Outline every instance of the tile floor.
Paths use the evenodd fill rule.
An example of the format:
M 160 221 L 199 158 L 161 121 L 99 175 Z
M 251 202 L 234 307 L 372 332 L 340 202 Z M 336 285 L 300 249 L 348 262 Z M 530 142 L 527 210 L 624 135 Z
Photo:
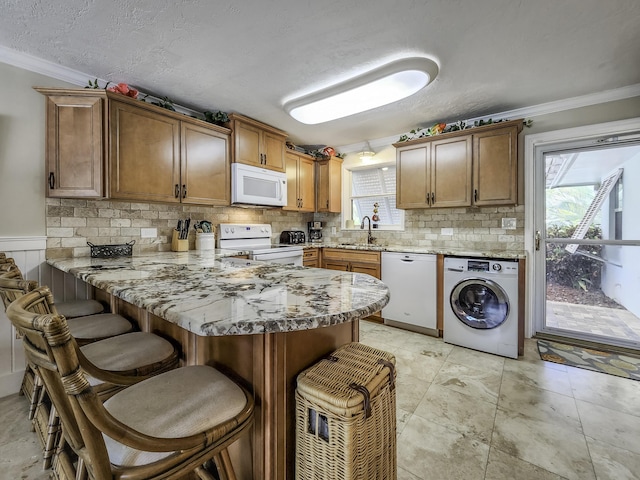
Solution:
M 541 361 L 534 340 L 526 340 L 525 355 L 517 361 L 449 345 L 438 339 L 363 321 L 361 325 L 361 342 L 395 353 L 398 370 L 398 480 L 465 480 L 640 479 L 640 382 Z M 41 470 L 40 451 L 34 434 L 30 432 L 26 419 L 27 403 L 23 396 L 11 395 L 0 400 L 0 480 L 44 480 L 49 474 Z
M 587 333 L 619 339 L 624 339 L 640 343 L 640 319 L 632 313 L 625 309 L 618 309 L 553 301 L 547 301 L 546 316 L 546 326 L 568 330 Z

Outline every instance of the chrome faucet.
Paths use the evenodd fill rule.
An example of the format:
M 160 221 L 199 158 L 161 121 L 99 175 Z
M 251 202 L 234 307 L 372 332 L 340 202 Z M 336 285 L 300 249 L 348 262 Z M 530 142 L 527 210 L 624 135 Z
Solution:
M 368 219 L 368 229 L 367 244 L 369 244 L 373 243 L 376 239 L 372 236 L 371 227 L 371 220 L 369 216 L 365 215 L 362 220 L 360 228 L 364 229 L 365 218 L 367 221 Z

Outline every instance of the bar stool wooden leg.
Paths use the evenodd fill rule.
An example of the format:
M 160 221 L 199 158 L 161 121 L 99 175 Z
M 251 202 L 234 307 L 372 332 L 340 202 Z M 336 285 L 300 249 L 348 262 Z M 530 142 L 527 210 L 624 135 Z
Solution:
M 34 376 L 33 381 L 34 382 L 33 391 L 29 400 L 30 404 L 28 418 L 31 421 L 34 417 L 38 403 L 43 392 L 43 384 L 41 379 L 39 375 L 34 372 Z
M 43 448 L 44 468 L 45 470 L 50 468 L 52 463 L 53 457 L 57 449 L 60 430 L 60 419 L 53 403 L 51 406 L 45 444 Z
M 222 480 L 237 480 L 231 461 L 227 448 L 221 450 L 219 454 L 214 457 L 215 463 L 219 474 Z
M 76 480 L 88 480 L 88 472 L 83 459 L 79 458 L 78 457 L 77 467 Z
M 196 474 L 200 480 L 217 480 L 215 476 L 202 467 L 198 467 L 194 470 Z

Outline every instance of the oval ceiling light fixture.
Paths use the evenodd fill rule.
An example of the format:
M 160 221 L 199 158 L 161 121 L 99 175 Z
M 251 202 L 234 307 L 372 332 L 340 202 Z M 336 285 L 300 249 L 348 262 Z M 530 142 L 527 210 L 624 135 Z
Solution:
M 439 67 L 433 60 L 423 57 L 413 57 L 395 61 L 338 84 L 287 102 L 284 106 L 285 111 L 301 123 L 310 124 L 317 124 L 363 112 L 375 108 L 395 102 L 414 94 L 433 81 L 439 71 Z

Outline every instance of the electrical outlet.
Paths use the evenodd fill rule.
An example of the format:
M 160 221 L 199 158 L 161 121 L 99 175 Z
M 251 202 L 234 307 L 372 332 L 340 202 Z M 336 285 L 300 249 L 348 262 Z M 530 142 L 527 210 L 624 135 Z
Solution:
M 516 218 L 502 218 L 502 228 L 505 229 L 509 230 L 516 229 Z
M 141 238 L 156 238 L 157 236 L 157 228 L 141 228 Z
M 335 235 L 336 233 L 336 228 L 337 227 L 333 226 L 331 228 L 331 233 Z
M 453 228 L 441 228 L 441 235 L 453 235 Z

